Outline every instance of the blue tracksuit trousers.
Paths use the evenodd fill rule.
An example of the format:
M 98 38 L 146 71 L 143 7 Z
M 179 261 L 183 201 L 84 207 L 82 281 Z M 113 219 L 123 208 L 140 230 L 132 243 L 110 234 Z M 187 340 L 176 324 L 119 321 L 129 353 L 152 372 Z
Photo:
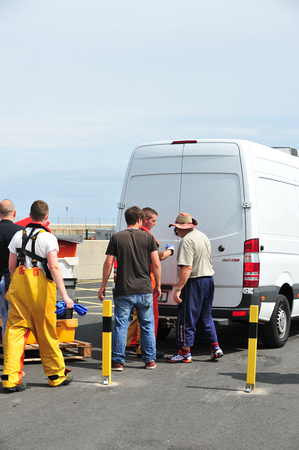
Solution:
M 197 278 L 189 278 L 181 293 L 182 302 L 178 306 L 178 314 L 176 332 L 177 344 L 180 346 L 193 346 L 195 333 L 197 328 L 202 340 L 211 344 L 217 342 L 218 339 L 214 323 L 212 319 L 212 306 L 214 295 L 214 282 L 213 277 L 201 277 Z

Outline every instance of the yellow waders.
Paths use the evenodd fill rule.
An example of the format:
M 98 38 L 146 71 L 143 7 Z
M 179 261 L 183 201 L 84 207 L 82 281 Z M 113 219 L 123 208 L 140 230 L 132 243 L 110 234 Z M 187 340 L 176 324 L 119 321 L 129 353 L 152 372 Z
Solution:
M 127 341 L 126 346 L 129 347 L 137 346 L 138 347 L 136 353 L 141 355 L 141 351 L 140 342 L 141 337 L 140 326 L 138 322 L 137 313 L 136 309 L 134 307 L 133 313 L 133 317 L 131 322 L 128 328 L 127 337 Z
M 42 270 L 36 267 L 29 269 L 25 269 L 24 266 L 18 266 L 12 276 L 11 282 L 6 297 L 10 304 L 9 312 L 4 339 L 4 344 L 5 350 L 2 380 L 3 387 L 13 387 L 17 385 L 21 382 L 23 374 L 24 350 L 30 331 L 34 334 L 38 343 L 40 356 L 46 376 L 48 376 L 48 382 L 50 386 L 56 386 L 62 383 L 66 379 L 64 358 L 59 347 L 59 340 L 56 333 L 56 316 L 55 312 L 56 296 L 56 287 L 55 283 L 47 278 Z

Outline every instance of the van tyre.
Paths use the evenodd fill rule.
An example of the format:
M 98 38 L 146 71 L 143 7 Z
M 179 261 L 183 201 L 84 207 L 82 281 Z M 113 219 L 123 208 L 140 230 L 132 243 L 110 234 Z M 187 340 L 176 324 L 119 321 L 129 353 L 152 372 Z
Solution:
M 157 333 L 157 339 L 161 340 L 166 339 L 169 334 L 171 330 L 171 327 L 167 326 L 167 320 L 160 319 L 159 321 Z
M 279 294 L 277 297 L 277 301 L 271 317 L 269 322 L 265 324 L 260 326 L 260 336 L 263 343 L 265 345 L 268 347 L 275 348 L 283 347 L 287 341 L 289 336 L 290 327 L 291 321 L 291 316 L 289 303 L 287 299 L 284 295 Z

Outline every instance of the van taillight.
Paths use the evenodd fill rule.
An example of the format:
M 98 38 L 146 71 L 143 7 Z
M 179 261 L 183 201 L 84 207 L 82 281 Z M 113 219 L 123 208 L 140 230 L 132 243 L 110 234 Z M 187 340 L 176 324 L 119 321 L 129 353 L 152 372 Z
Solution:
M 232 316 L 235 317 L 242 317 L 246 316 L 247 312 L 246 310 L 238 311 L 240 310 L 236 310 L 232 312 Z
M 252 240 L 245 241 L 244 246 L 244 253 L 257 252 L 259 252 L 259 239 L 250 239 Z
M 254 239 L 245 241 L 244 246 L 244 266 L 243 283 L 243 287 L 248 287 L 252 288 L 254 287 L 258 287 L 259 283 L 260 270 L 259 249 L 259 239 Z
M 173 141 L 172 144 L 184 144 L 197 143 L 197 140 L 176 140 L 178 141 Z

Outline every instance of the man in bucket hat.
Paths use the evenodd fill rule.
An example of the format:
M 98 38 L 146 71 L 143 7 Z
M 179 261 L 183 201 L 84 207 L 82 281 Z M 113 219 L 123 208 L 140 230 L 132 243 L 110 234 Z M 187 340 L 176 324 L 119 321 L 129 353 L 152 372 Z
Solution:
M 181 240 L 177 255 L 178 277 L 179 277 L 176 289 L 173 296 L 174 300 L 178 305 L 178 314 L 176 330 L 176 336 L 177 342 L 180 348 L 176 355 L 167 357 L 167 362 L 176 363 L 182 362 L 191 364 L 192 360 L 190 349 L 194 343 L 195 332 L 197 326 L 201 337 L 205 341 L 210 344 L 211 352 L 210 359 L 215 360 L 224 355 L 219 345 L 214 323 L 212 319 L 212 306 L 214 295 L 214 285 L 213 276 L 214 272 L 211 260 L 211 245 L 209 240 L 205 234 L 199 231 L 194 229 L 198 224 L 196 220 L 192 218 L 190 214 L 180 213 L 177 217 L 175 223 L 170 224 L 169 227 L 174 226 L 175 234 L 179 236 Z

